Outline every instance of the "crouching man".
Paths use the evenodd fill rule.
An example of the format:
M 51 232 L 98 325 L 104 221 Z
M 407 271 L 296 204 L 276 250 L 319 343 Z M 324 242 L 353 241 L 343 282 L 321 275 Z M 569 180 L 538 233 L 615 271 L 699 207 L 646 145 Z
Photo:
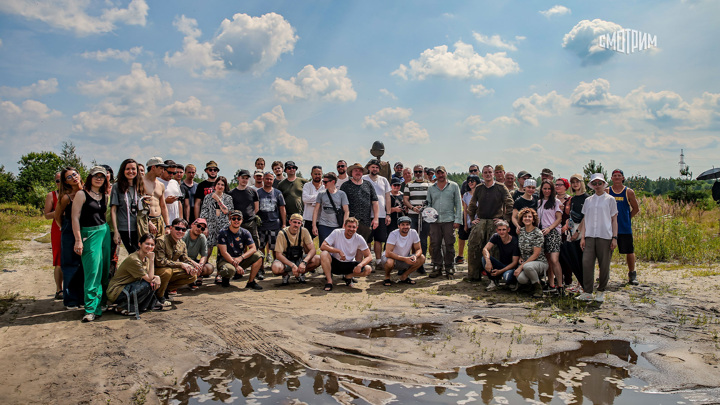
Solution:
M 157 239 L 155 251 L 155 275 L 160 276 L 161 284 L 156 293 L 158 300 L 165 308 L 171 305 L 168 299 L 168 292 L 176 290 L 178 288 L 195 282 L 199 271 L 193 264 L 187 254 L 187 249 L 185 244 L 182 239 L 187 229 L 187 221 L 181 218 L 176 218 L 172 222 L 169 234 Z
M 275 247 L 275 259 L 271 268 L 274 275 L 282 275 L 282 286 L 289 285 L 290 275 L 294 276 L 299 283 L 305 284 L 306 282 L 304 274 L 308 271 L 313 270 L 320 265 L 320 257 L 316 255 L 315 246 L 309 231 L 303 225 L 303 219 L 302 215 L 296 213 L 291 215 L 289 222 L 289 226 L 281 230 L 277 235 Z
M 358 228 L 358 221 L 355 217 L 350 217 L 345 220 L 343 228 L 334 230 L 325 240 L 321 246 L 321 263 L 327 282 L 324 288 L 325 291 L 331 291 L 333 287 L 332 274 L 341 275 L 347 286 L 353 287 L 355 282 L 353 276 L 366 277 L 370 274 L 372 270 L 369 264 L 372 259 L 371 253 L 366 242 L 363 237 L 356 233 Z M 359 250 L 363 258 L 361 262 L 356 261 L 356 256 Z M 346 277 L 348 274 L 350 278 Z
M 207 239 L 203 232 L 207 229 L 207 221 L 203 218 L 196 218 L 184 237 L 183 240 L 187 248 L 187 253 L 193 265 L 198 269 L 197 281 L 189 286 L 192 290 L 197 289 L 202 283 L 203 277 L 209 277 L 215 271 L 215 267 L 208 261 L 210 253 L 207 243 Z
M 385 273 L 384 286 L 392 286 L 390 275 L 392 270 L 396 269 L 401 273 L 399 283 L 412 284 L 416 282 L 409 277 L 412 273 L 422 267 L 425 261 L 425 257 L 422 253 L 419 234 L 413 229 L 411 229 L 411 219 L 407 216 L 403 216 L 398 219 L 398 229 L 392 231 L 388 237 L 385 247 L 385 253 L 381 260 Z
M 243 216 L 242 212 L 238 210 L 234 210 L 229 213 L 230 223 L 228 227 L 219 233 L 217 246 L 218 250 L 218 254 L 217 265 L 218 273 L 222 278 L 222 287 L 230 287 L 230 278 L 236 276 L 242 277 L 245 273 L 246 269 L 250 268 L 250 275 L 245 288 L 257 290 L 262 290 L 262 287 L 254 280 L 263 263 L 262 257 L 258 252 L 251 235 L 249 231 L 241 227 Z

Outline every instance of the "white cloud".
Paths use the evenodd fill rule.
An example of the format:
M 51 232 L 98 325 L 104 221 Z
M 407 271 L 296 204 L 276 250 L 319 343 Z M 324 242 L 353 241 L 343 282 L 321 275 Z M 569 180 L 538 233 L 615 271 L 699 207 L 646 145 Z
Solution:
M 381 110 L 374 114 L 365 117 L 363 127 L 370 129 L 387 129 L 385 136 L 392 137 L 402 142 L 419 143 L 425 143 L 429 142 L 429 135 L 426 129 L 416 122 L 409 120 L 413 113 L 412 109 L 408 109 L 399 107 L 393 108 L 388 107 Z
M 39 126 L 42 121 L 62 116 L 61 112 L 51 109 L 45 104 L 35 100 L 25 100 L 19 105 L 9 101 L 0 101 L 0 120 L 5 128 L 11 127 L 17 130 L 30 130 Z
M 511 73 L 516 73 L 520 70 L 518 64 L 511 58 L 507 57 L 506 52 L 490 53 L 483 56 L 476 53 L 471 45 L 459 41 L 454 44 L 455 52 L 449 52 L 447 45 L 443 45 L 423 51 L 418 59 L 411 60 L 408 67 L 402 64 L 392 74 L 407 80 L 409 78 L 419 80 L 423 80 L 430 76 L 435 76 L 460 79 L 481 79 L 492 76 L 501 77 Z
M 591 110 L 598 110 L 602 111 L 618 109 L 622 107 L 623 101 L 621 97 L 610 94 L 610 83 L 605 79 L 599 78 L 594 80 L 590 83 L 582 82 L 578 85 L 570 97 L 571 106 Z
M 222 150 L 227 153 L 237 152 L 245 154 L 251 151 L 255 153 L 276 154 L 290 153 L 295 154 L 302 154 L 308 150 L 308 140 L 293 136 L 288 131 L 288 122 L 284 114 L 282 107 L 277 105 L 270 112 L 264 113 L 251 122 L 243 122 L 233 127 L 230 122 L 223 122 L 220 126 L 220 131 L 223 138 L 221 142 L 223 145 Z M 243 145 L 240 149 L 232 145 Z
M 343 102 L 356 100 L 357 95 L 352 86 L 352 82 L 347 76 L 347 69 L 344 65 L 337 68 L 320 67 L 316 69 L 311 65 L 307 65 L 296 76 L 286 80 L 277 77 L 271 86 L 280 100 L 287 102 L 293 101 L 297 99 L 307 99 L 311 100 L 320 99 L 324 101 L 334 101 Z
M 194 96 L 190 96 L 186 102 L 175 101 L 175 102 L 162 108 L 161 113 L 163 115 L 188 117 L 200 120 L 206 120 L 210 121 L 214 120 L 214 113 L 211 107 L 207 106 L 203 106 L 201 101 Z
M 466 118 L 460 125 L 473 134 L 469 139 L 480 141 L 485 141 L 488 139 L 483 135 L 491 132 L 487 124 L 480 115 L 471 115 Z
M 86 59 L 91 59 L 99 61 L 105 61 L 109 59 L 114 59 L 121 60 L 128 63 L 135 59 L 142 53 L 143 47 L 139 46 L 138 47 L 134 47 L 128 50 L 123 51 L 116 49 L 109 48 L 105 50 L 92 51 L 87 51 L 81 54 L 80 56 Z
M 216 34 L 209 42 L 200 42 L 201 31 L 197 27 L 197 20 L 183 16 L 176 18 L 174 24 L 185 36 L 183 43 L 183 50 L 175 52 L 171 57 L 167 52 L 164 60 L 168 65 L 187 68 L 192 74 L 208 77 L 222 77 L 229 70 L 259 74 L 275 64 L 283 53 L 292 52 L 298 38 L 295 34 L 295 29 L 279 14 L 269 13 L 259 17 L 253 17 L 239 13 L 234 15 L 232 21 L 224 18 Z
M 489 89 L 485 88 L 482 84 L 478 84 L 476 85 L 472 85 L 470 86 L 470 90 L 475 96 L 479 98 L 494 94 L 494 89 Z
M 556 5 L 545 11 L 539 11 L 539 13 L 548 18 L 555 16 L 563 15 L 567 14 L 571 14 L 571 10 L 568 8 L 564 6 L 560 5 Z
M 73 31 L 78 35 L 100 34 L 112 31 L 116 28 L 116 23 L 145 26 L 147 14 L 149 8 L 145 0 L 132 0 L 126 8 L 105 8 L 97 15 L 89 15 L 88 10 L 91 6 L 91 2 L 87 0 L 3 0 L 0 4 L 0 12 L 22 16 L 29 20 L 38 20 L 56 28 Z
M 151 109 L 155 107 L 157 102 L 172 97 L 173 93 L 171 85 L 167 82 L 162 82 L 157 75 L 149 77 L 140 63 L 133 63 L 129 75 L 121 76 L 114 80 L 110 80 L 106 78 L 87 82 L 82 82 L 78 83 L 78 89 L 83 94 L 95 97 L 106 97 L 118 99 L 123 104 L 135 108 L 139 111 Z
M 396 95 L 388 90 L 383 88 L 379 90 L 380 93 L 394 100 L 396 100 L 398 99 Z
M 478 43 L 484 44 L 501 49 L 506 49 L 512 51 L 516 51 L 517 47 L 512 43 L 504 41 L 499 35 L 493 35 L 490 37 L 484 35 L 473 31 L 473 36 Z M 525 38 L 523 37 L 516 37 L 516 42 Z
M 601 48 L 598 42 L 598 38 L 602 35 L 624 29 L 621 26 L 615 23 L 598 19 L 591 20 L 583 20 L 577 23 L 570 32 L 565 35 L 561 46 L 577 55 L 582 61 L 582 65 L 597 65 L 605 62 L 616 53 L 615 52 Z
M 569 100 L 555 91 L 552 91 L 543 96 L 535 93 L 529 97 L 522 97 L 517 99 L 513 104 L 514 114 L 517 119 L 535 126 L 539 125 L 538 117 L 550 117 L 558 114 L 569 106 Z
M 0 96 L 11 98 L 25 98 L 40 97 L 44 95 L 56 93 L 57 92 L 58 82 L 56 78 L 51 78 L 47 80 L 41 80 L 28 86 L 18 88 L 5 86 L 0 87 Z

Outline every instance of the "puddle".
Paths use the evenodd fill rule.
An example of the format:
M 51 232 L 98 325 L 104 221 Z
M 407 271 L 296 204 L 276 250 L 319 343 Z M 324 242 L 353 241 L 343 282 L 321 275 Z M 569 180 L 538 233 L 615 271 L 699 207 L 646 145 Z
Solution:
M 396 338 L 402 338 L 425 337 L 434 336 L 442 326 L 442 324 L 436 323 L 422 323 L 418 324 L 405 324 L 387 325 L 358 329 L 338 331 L 337 334 L 348 337 L 367 339 L 387 337 Z
M 365 357 L 348 354 L 342 354 L 331 352 L 323 352 L 317 356 L 331 358 L 338 361 L 343 363 L 352 365 L 368 367 L 373 368 L 378 368 L 382 367 L 382 363 L 369 359 Z
M 523 403 L 546 404 L 597 404 L 630 403 L 639 405 L 648 404 L 682 404 L 688 401 L 679 394 L 660 394 L 641 392 L 642 388 L 647 385 L 644 381 L 631 377 L 626 369 L 581 361 L 579 359 L 597 355 L 612 354 L 632 364 L 648 365 L 640 353 L 653 348 L 646 345 L 633 345 L 624 341 L 587 341 L 577 350 L 559 353 L 538 359 L 529 359 L 506 365 L 484 365 L 457 369 L 451 372 L 433 374 L 437 378 L 461 385 L 450 387 L 418 387 L 350 377 L 307 369 L 298 363 L 283 363 L 271 361 L 261 355 L 243 356 L 220 355 L 207 366 L 195 368 L 183 379 L 176 390 L 159 391 L 158 395 L 165 404 L 245 403 L 250 404 L 295 404 L 299 401 L 309 404 L 336 404 L 340 402 L 334 397 L 343 397 L 342 403 L 367 404 L 364 400 L 342 388 L 347 382 L 394 394 L 396 403 L 459 404 L 475 403 L 494 404 L 518 404 Z M 359 356 L 332 354 L 333 358 L 347 363 L 373 367 L 374 362 Z

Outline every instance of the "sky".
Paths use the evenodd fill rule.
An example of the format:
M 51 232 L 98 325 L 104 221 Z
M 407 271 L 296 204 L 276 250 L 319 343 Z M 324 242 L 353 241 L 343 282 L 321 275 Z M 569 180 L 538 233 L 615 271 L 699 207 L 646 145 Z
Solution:
M 386 151 L 383 160 L 428 166 L 445 165 L 450 172 L 465 172 L 469 164 L 503 164 L 507 171 L 525 170 L 538 177 L 541 168 L 550 167 L 558 177 L 571 177 L 593 158 L 607 169 L 622 168 L 627 175 L 677 177 L 680 149 L 695 175 L 720 163 L 720 82 L 717 78 L 720 2 L 711 0 L 567 2 L 519 1 L 286 1 L 12 0 L 0 0 L 0 164 L 16 173 L 19 157 L 31 151 L 59 151 L 62 141 L 71 141 L 85 162 L 93 160 L 116 167 L 127 157 L 143 162 L 154 155 L 203 168 L 207 160 L 216 160 L 224 176 L 251 166 L 260 155 L 268 162 L 294 160 L 304 174 L 316 163 L 334 172 L 336 160 L 366 163 L 374 140 L 383 141 Z M 599 38 L 625 28 L 656 39 L 656 46 L 628 53 L 602 48 Z

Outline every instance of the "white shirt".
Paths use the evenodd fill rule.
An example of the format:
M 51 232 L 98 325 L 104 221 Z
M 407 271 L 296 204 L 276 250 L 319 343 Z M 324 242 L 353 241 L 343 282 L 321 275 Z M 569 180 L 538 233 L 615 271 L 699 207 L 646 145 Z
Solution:
M 172 179 L 168 181 L 158 178 L 159 181 L 165 186 L 165 190 L 164 197 L 166 198 L 172 196 L 178 196 L 182 195 L 181 189 L 179 184 L 176 180 Z M 167 204 L 168 216 L 169 224 L 171 224 L 174 219 L 180 216 L 180 201 L 176 201 L 171 204 Z
M 324 241 L 333 248 L 341 250 L 346 259 L 345 262 L 350 262 L 354 261 L 358 250 L 363 251 L 369 248 L 364 239 L 356 232 L 349 240 L 345 236 L 345 230 L 341 228 L 333 231 Z M 332 256 L 338 260 L 342 261 L 339 253 L 332 253 Z
M 389 194 L 391 191 L 391 187 L 388 181 L 385 177 L 378 175 L 377 178 L 377 182 L 371 179 L 370 175 L 365 175 L 361 178 L 370 182 L 373 186 L 377 195 L 379 208 L 378 218 L 382 219 L 386 217 L 386 194 Z
M 302 194 L 302 200 L 304 204 L 303 219 L 307 221 L 312 221 L 314 212 L 317 194 L 326 190 L 322 182 L 320 186 L 317 190 L 314 184 L 311 180 L 303 185 Z
M 420 239 L 419 235 L 416 230 L 410 229 L 407 235 L 403 237 L 400 233 L 400 229 L 395 229 L 397 230 L 392 231 L 388 237 L 386 244 L 390 244 L 394 245 L 393 253 L 394 253 L 402 257 L 409 257 L 412 252 L 412 247 L 414 243 L 420 243 Z
M 587 198 L 582 209 L 584 215 L 585 229 L 585 237 L 589 237 L 600 238 L 609 240 L 613 237 L 612 228 L 612 217 L 618 214 L 616 199 L 606 192 L 601 195 L 593 195 Z
M 336 188 L 339 190 L 342 184 L 346 182 L 350 179 L 350 176 L 348 174 L 344 179 L 338 178 L 336 181 Z

